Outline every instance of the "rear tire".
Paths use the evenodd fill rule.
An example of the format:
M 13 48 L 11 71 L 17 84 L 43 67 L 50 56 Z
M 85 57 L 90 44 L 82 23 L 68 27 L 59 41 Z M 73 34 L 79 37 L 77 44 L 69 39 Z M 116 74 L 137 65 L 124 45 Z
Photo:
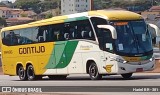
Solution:
M 18 69 L 18 75 L 21 81 L 27 80 L 27 76 L 26 72 L 23 67 L 24 66 L 20 66 Z
M 94 62 L 92 62 L 89 67 L 89 71 L 90 79 L 93 80 L 98 80 L 102 79 L 102 75 L 100 74 L 99 74 L 97 66 Z
M 128 79 L 131 78 L 131 77 L 133 73 L 128 73 L 124 74 L 121 74 L 121 75 L 124 79 Z
M 34 69 L 32 65 L 29 65 L 27 68 L 27 72 L 28 80 L 31 81 L 36 80 L 36 76 L 34 72 Z

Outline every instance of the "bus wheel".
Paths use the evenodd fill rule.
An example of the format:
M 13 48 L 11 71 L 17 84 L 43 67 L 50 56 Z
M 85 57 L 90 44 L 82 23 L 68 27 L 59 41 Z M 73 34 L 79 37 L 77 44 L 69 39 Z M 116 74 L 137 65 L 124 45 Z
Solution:
M 131 77 L 133 73 L 127 73 L 125 74 L 121 74 L 124 79 L 128 79 L 131 78 Z
M 32 65 L 29 65 L 27 69 L 27 73 L 28 79 L 29 80 L 31 81 L 36 79 L 35 72 L 34 74 L 34 69 Z
M 89 69 L 89 73 L 91 80 L 98 80 L 102 78 L 102 76 L 103 75 L 99 74 L 97 66 L 94 62 L 90 64 Z
M 67 76 L 68 75 L 49 75 L 49 77 L 48 75 L 49 79 L 56 80 L 65 80 Z
M 20 80 L 24 81 L 22 80 L 27 80 L 27 76 L 26 72 L 23 67 L 24 66 L 20 66 L 18 69 L 18 75 L 20 79 Z

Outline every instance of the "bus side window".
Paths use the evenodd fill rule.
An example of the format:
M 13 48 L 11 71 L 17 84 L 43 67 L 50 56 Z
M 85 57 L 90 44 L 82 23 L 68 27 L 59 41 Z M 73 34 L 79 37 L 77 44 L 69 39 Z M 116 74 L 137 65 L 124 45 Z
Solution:
M 38 33 L 35 34 L 35 27 L 31 27 L 33 28 L 28 28 L 16 30 L 16 32 L 20 32 L 15 34 L 19 34 L 18 39 L 18 45 L 31 44 L 35 42 L 36 42 L 33 38 L 34 35 L 38 35 L 36 34 Z
M 53 31 L 52 33 L 53 30 L 52 25 L 48 25 L 47 28 L 47 30 L 45 32 L 45 41 L 48 42 L 53 41 Z
M 70 33 L 70 38 L 73 39 L 75 38 L 75 31 L 74 27 L 71 27 L 69 31 Z
M 51 38 L 52 36 L 52 41 L 63 41 L 64 40 L 63 29 L 64 25 L 62 24 L 54 24 L 56 25 L 52 25 L 52 31 L 51 36 L 52 34 Z
M 38 32 L 37 36 L 38 42 L 44 42 L 44 35 L 45 27 L 44 26 L 40 26 L 38 30 Z
M 87 39 L 89 37 L 89 33 L 86 31 L 84 27 L 81 27 L 81 33 L 82 39 Z
M 54 37 L 53 35 L 54 41 L 59 41 L 60 35 L 59 30 L 55 29 L 54 32 Z
M 11 44 L 11 40 L 9 39 L 11 39 L 9 35 L 9 32 L 6 31 L 2 33 L 2 41 L 4 45 L 10 45 Z
M 98 38 L 102 36 L 100 33 L 101 33 L 98 28 L 97 25 L 107 25 L 107 23 L 108 25 L 107 20 L 103 19 L 104 18 L 92 17 L 91 20 L 93 25 Z
M 77 30 L 75 36 L 76 39 L 82 39 L 81 33 L 81 29 L 77 24 Z
M 53 41 L 53 37 L 52 34 L 54 33 L 51 33 L 55 30 L 52 28 L 52 25 L 49 25 L 45 26 L 40 26 L 38 30 L 37 37 L 36 37 L 38 40 L 38 42 L 46 42 Z
M 15 35 L 14 31 L 10 31 L 8 35 L 6 35 L 6 40 L 8 45 L 17 45 L 18 43 L 18 38 L 16 34 Z
M 79 29 L 78 34 L 79 38 L 82 39 L 95 40 L 95 36 L 94 35 L 93 30 L 89 21 L 90 20 L 82 20 L 84 21 L 80 21 L 76 22 L 78 23 L 78 31 Z
M 64 40 L 69 40 L 71 36 L 70 35 L 70 30 L 71 26 L 70 28 L 70 23 L 65 23 L 64 26 Z
M 82 32 L 84 39 L 90 39 L 92 36 L 91 32 L 92 34 L 92 32 L 89 26 L 87 26 L 84 28 L 84 31 L 82 31 L 83 33 Z
M 63 32 L 64 36 L 64 39 L 69 40 L 78 38 L 77 37 L 77 25 L 76 21 L 72 21 L 74 22 L 69 22 L 68 24 L 68 22 L 64 24 L 64 34 Z

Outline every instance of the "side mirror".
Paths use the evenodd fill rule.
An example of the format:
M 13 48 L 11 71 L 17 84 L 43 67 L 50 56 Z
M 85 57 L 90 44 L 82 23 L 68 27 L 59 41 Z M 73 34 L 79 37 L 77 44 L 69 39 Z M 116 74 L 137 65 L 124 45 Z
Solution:
M 158 39 L 158 36 L 160 36 L 160 30 L 156 25 L 148 23 L 148 29 L 151 34 L 152 38 L 152 41 L 154 46 L 158 46 L 160 41 L 160 39 Z
M 117 39 L 117 34 L 116 30 L 113 26 L 109 25 L 97 25 L 98 28 L 106 29 L 110 30 L 111 34 L 112 34 L 112 38 L 115 39 Z
M 149 23 L 148 24 L 148 29 L 151 34 L 153 38 L 159 36 L 160 36 L 160 30 L 156 25 Z

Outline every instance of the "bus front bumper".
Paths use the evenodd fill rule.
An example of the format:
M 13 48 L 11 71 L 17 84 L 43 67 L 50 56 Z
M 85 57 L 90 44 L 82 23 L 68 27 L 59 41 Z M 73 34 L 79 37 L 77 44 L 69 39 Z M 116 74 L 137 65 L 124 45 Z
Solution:
M 141 62 L 137 62 L 137 64 L 123 63 L 118 63 L 117 66 L 117 74 L 133 73 L 136 72 L 150 71 L 154 70 L 155 66 L 155 60 L 151 60 L 153 61 L 150 61 L 144 64 L 141 64 Z

